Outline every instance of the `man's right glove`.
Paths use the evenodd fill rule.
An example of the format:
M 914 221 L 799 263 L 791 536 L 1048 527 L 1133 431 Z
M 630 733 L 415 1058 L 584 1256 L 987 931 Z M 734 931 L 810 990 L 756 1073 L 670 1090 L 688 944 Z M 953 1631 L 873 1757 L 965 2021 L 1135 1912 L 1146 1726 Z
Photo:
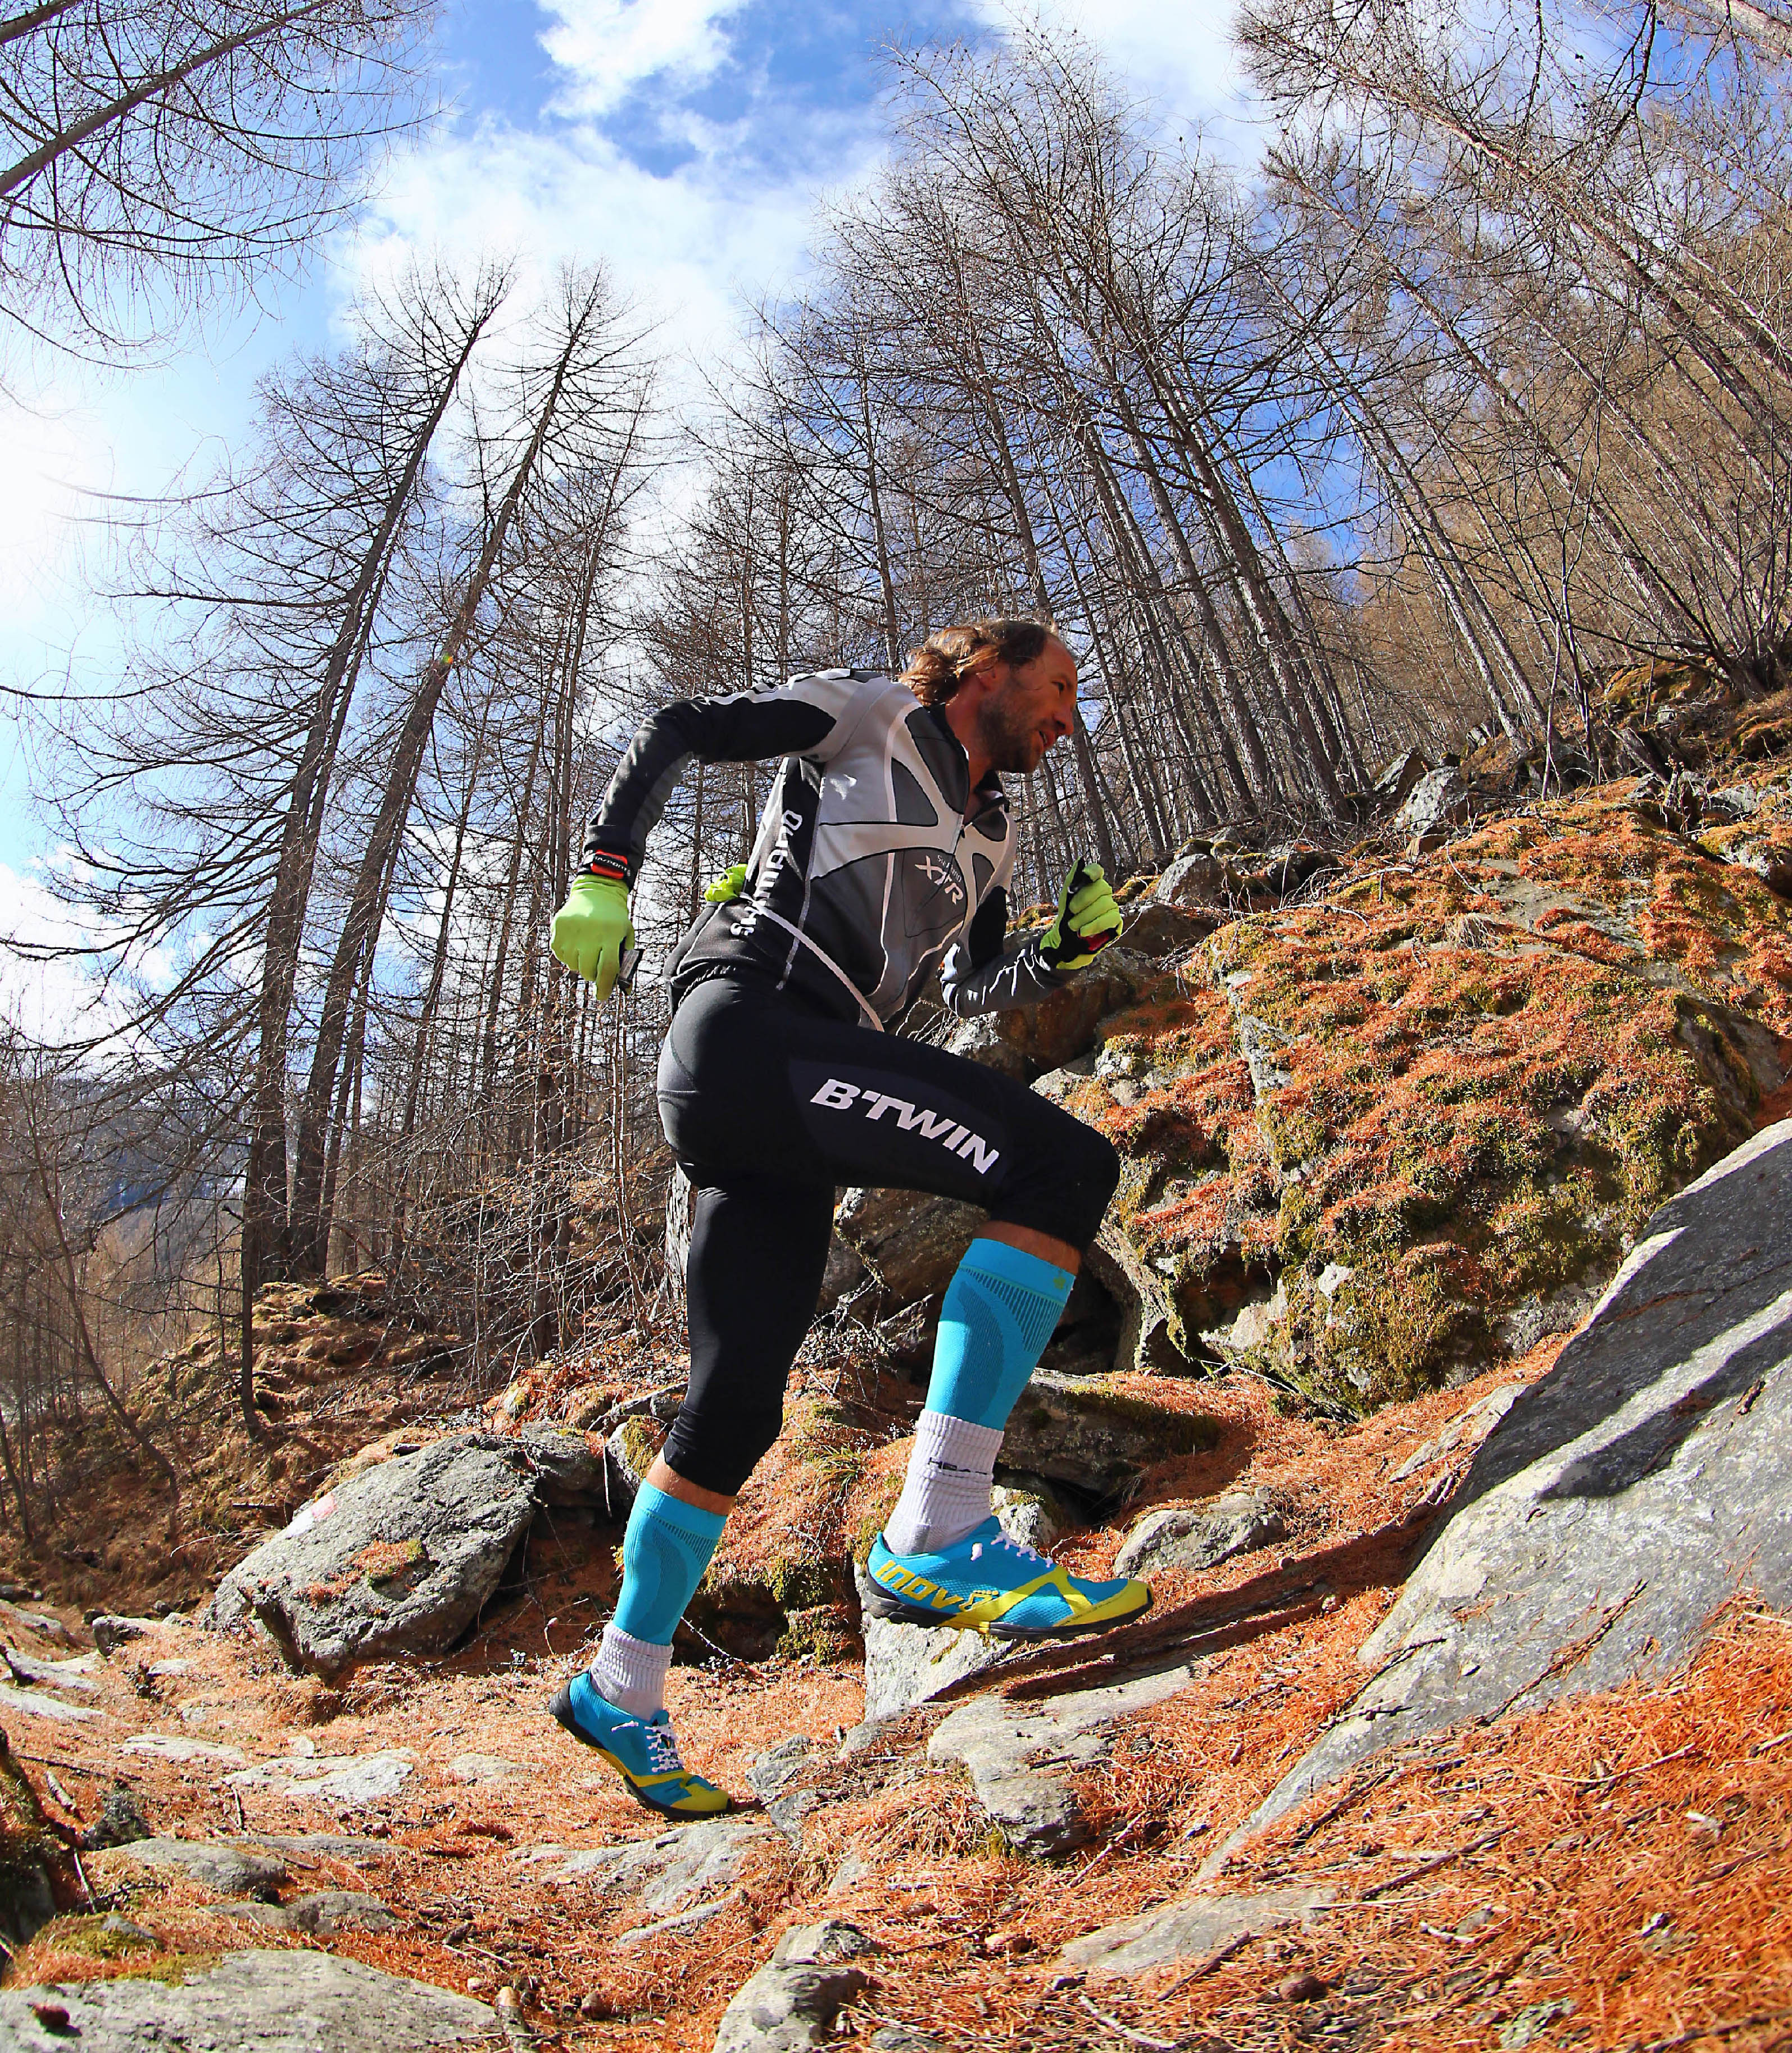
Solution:
M 745 896 L 747 866 L 745 863 L 736 863 L 712 881 L 703 893 L 705 902 L 718 905 L 733 902 Z
M 1040 938 L 1038 952 L 1046 968 L 1055 972 L 1079 971 L 1119 932 L 1123 917 L 1100 865 L 1084 857 L 1078 862 L 1063 885 L 1055 919 Z
M 625 885 L 587 873 L 574 877 L 565 903 L 555 914 L 551 928 L 550 952 L 564 965 L 592 984 L 599 1003 L 607 998 L 617 980 L 623 955 L 635 945 Z

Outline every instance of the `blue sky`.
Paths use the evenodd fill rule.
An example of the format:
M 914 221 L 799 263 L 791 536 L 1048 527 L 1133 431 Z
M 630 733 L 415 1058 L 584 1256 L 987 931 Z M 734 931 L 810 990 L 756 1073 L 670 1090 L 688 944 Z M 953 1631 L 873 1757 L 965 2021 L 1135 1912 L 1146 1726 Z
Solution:
M 1000 33 L 1009 18 L 997 0 L 842 0 L 795 8 L 762 0 L 449 0 L 433 59 L 445 117 L 392 156 L 363 214 L 321 251 L 305 280 L 265 292 L 263 308 L 215 319 L 169 363 L 106 379 L 53 362 L 12 367 L 15 397 L 0 400 L 8 489 L 0 495 L 0 681 L 34 689 L 69 673 L 99 683 L 116 666 L 115 633 L 84 595 L 94 546 L 90 524 L 105 493 L 155 495 L 246 436 L 257 376 L 290 350 L 326 346 L 340 309 L 356 289 L 425 251 L 469 261 L 490 250 L 517 257 L 525 286 L 564 258 L 602 256 L 688 365 L 715 359 L 737 334 L 739 304 L 797 282 L 817 199 L 867 178 L 879 158 L 878 52 L 885 41 Z M 1236 103 L 1227 0 L 1106 0 L 1098 11 L 1043 0 L 1043 18 L 1083 29 L 1177 132 L 1192 120 L 1224 118 Z M 37 877 L 52 851 L 7 716 L 0 712 L 0 891 L 14 933 L 40 933 L 49 914 Z

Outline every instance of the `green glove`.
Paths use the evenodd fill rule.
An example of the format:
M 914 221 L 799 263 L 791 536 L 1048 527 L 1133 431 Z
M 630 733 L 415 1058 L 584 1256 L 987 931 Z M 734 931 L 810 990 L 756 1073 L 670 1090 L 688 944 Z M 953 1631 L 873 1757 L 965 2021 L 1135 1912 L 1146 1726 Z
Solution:
M 1081 970 L 1112 940 L 1122 924 L 1122 916 L 1099 864 L 1085 858 L 1077 862 L 1062 888 L 1055 920 L 1042 936 L 1039 944 L 1040 959 L 1049 970 Z
M 737 863 L 732 866 L 709 885 L 703 894 L 705 901 L 717 905 L 729 903 L 738 900 L 745 895 L 747 866 L 745 863 Z
M 617 980 L 623 954 L 635 946 L 626 886 L 617 881 L 582 873 L 573 880 L 567 901 L 554 916 L 551 931 L 550 951 L 560 963 L 594 985 L 599 1002 L 607 998 Z

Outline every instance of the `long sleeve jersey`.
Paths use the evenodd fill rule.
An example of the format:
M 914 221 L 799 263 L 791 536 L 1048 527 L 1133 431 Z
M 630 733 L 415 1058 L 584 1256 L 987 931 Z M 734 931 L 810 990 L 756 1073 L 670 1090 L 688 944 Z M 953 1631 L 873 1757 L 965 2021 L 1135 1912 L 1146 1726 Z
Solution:
M 707 910 L 676 950 L 670 974 L 674 999 L 702 978 L 745 968 L 765 974 L 843 1019 L 861 1016 L 847 985 L 884 1024 L 900 1019 L 938 966 L 947 1007 L 961 1017 L 1033 1001 L 1065 980 L 1042 963 L 1034 940 L 1006 948 L 1007 889 L 1014 861 L 1014 832 L 1000 784 L 993 775 L 972 794 L 966 753 L 947 723 L 899 681 L 872 671 L 837 669 L 799 677 L 777 689 L 672 703 L 654 712 L 637 732 L 591 818 L 582 863 L 591 873 L 633 883 L 650 834 L 687 763 L 782 760 L 758 826 L 743 899 Z

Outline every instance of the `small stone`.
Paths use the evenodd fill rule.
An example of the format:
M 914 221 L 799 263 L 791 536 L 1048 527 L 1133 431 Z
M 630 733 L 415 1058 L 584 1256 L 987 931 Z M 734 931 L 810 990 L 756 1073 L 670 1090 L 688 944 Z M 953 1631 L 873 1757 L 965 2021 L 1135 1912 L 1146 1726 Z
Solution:
M 1328 1984 L 1309 1971 L 1289 1976 L 1275 1985 L 1272 1992 L 1278 2000 L 1291 2003 L 1305 2003 L 1317 2000 L 1329 1993 Z
M 105 1935 L 129 1949 L 154 1950 L 159 1949 L 161 1942 L 155 1934 L 120 1913 L 112 1912 L 104 1918 L 101 1929 Z
M 97 1851 L 150 1839 L 152 1831 L 134 1794 L 124 1784 L 115 1783 L 105 1795 L 98 1818 L 81 1834 L 80 1843 L 82 1851 Z
M 611 2014 L 611 2006 L 607 2000 L 598 1991 L 591 1990 L 582 1998 L 578 2006 L 578 2014 L 589 2022 L 607 2019 Z
M 992 1957 L 1011 1956 L 1032 1950 L 1036 1943 L 1031 1936 L 1022 1931 L 1004 1929 L 989 1933 L 983 1941 L 984 1953 Z
M 56 2032 L 65 2032 L 69 2029 L 69 2016 L 66 2006 L 50 2002 L 34 2001 L 29 2005 L 33 2014 L 39 2024 L 47 2030 Z

